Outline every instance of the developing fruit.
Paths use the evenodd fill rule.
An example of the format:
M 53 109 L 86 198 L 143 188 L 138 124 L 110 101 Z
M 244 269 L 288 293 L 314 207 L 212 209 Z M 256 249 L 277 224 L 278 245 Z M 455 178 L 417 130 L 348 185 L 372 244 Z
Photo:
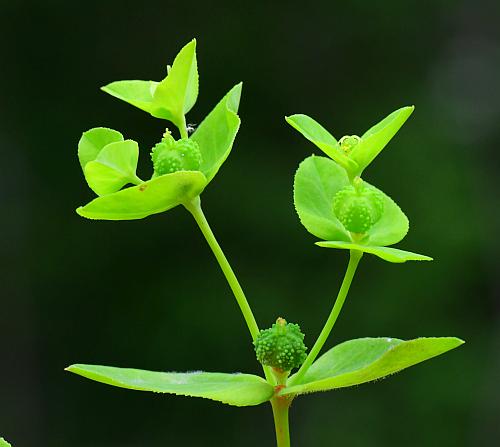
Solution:
M 300 330 L 299 324 L 288 323 L 282 318 L 278 318 L 275 324 L 269 329 L 262 330 L 254 342 L 255 350 L 257 358 L 260 363 L 282 371 L 289 371 L 300 366 L 304 361 L 306 357 L 306 348 L 303 342 L 304 335 Z
M 384 207 L 382 194 L 378 191 L 371 187 L 363 184 L 362 180 L 359 177 L 354 180 L 354 186 L 346 186 L 335 194 L 333 202 L 333 210 L 335 215 L 348 231 L 355 233 L 364 233 L 370 229 L 382 216 Z
M 199 170 L 202 160 L 202 158 L 199 146 L 195 141 L 185 138 L 176 141 L 167 131 L 160 143 L 156 144 L 152 150 L 151 156 L 153 163 L 155 174 L 159 176 L 170 173 L 182 170 L 189 171 L 194 171 Z

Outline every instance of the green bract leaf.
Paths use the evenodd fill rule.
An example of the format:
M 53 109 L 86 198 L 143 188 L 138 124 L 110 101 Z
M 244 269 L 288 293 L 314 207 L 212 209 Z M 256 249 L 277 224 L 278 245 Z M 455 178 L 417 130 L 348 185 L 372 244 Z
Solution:
M 7 442 L 4 438 L 0 438 L 0 447 L 12 447 L 10 443 Z
M 149 113 L 153 116 L 159 118 L 170 119 L 169 116 L 165 116 L 156 104 L 155 104 L 153 96 L 159 82 L 152 81 L 134 80 L 125 80 L 113 82 L 101 88 L 105 92 L 140 109 Z
M 205 175 L 208 181 L 211 181 L 230 153 L 231 149 L 240 125 L 240 120 L 237 114 L 241 94 L 242 84 L 240 83 L 231 89 L 202 122 L 190 138 L 198 143 L 202 157 L 202 163 L 200 169 Z
M 343 152 L 335 138 L 331 134 L 312 118 L 303 114 L 297 114 L 285 118 L 288 123 L 319 148 L 327 155 L 350 172 L 358 169 L 357 163 L 352 160 Z
M 125 220 L 140 219 L 156 213 L 160 213 L 192 199 L 201 193 L 207 183 L 205 176 L 199 171 L 179 171 L 157 177 L 134 187 L 130 187 L 115 193 L 96 198 L 86 205 L 76 210 L 79 215 L 92 219 L 115 220 Z
M 358 163 L 359 169 L 355 174 L 359 176 L 362 172 L 373 160 L 381 151 L 398 131 L 414 110 L 414 106 L 407 106 L 399 109 L 393 112 L 384 119 L 364 133 L 359 143 L 353 149 L 350 158 Z
M 99 128 L 94 128 L 84 132 L 78 144 L 78 156 L 82 169 L 84 169 L 86 164 L 91 161 L 95 160 L 101 150 L 107 145 L 114 142 L 123 141 L 123 137 L 121 133 L 117 131 L 108 128 L 98 127 Z
M 283 389 L 279 395 L 298 394 L 329 390 L 356 385 L 379 379 L 451 350 L 463 344 L 463 340 L 452 337 L 443 337 L 441 338 L 419 338 L 408 341 L 390 338 L 364 338 L 347 341 L 336 346 L 327 352 L 316 361 L 305 374 L 300 383 Z M 293 375 L 289 380 L 293 384 Z
M 183 47 L 176 57 L 168 74 L 161 82 L 135 80 L 114 82 L 102 87 L 103 91 L 136 107 L 149 113 L 156 118 L 166 119 L 172 122 L 179 128 L 184 128 L 184 114 L 188 112 L 196 102 L 198 91 L 198 79 L 196 55 L 196 40 L 193 40 Z
M 310 233 L 324 240 L 352 242 L 351 236 L 334 214 L 333 207 L 333 200 L 336 193 L 343 188 L 350 184 L 346 171 L 333 161 L 324 157 L 310 156 L 301 163 L 295 176 L 294 189 L 294 200 L 296 209 L 302 223 Z M 394 201 L 381 191 L 365 182 L 365 183 L 378 191 L 383 199 L 383 212 L 381 217 L 366 233 L 360 244 L 375 246 L 383 246 L 395 244 L 404 238 L 409 228 L 408 219 Z
M 331 160 L 324 157 L 312 156 L 305 159 L 299 166 L 294 178 L 294 203 L 301 222 L 310 233 L 322 239 L 329 240 L 339 240 L 350 241 L 350 236 L 333 212 L 333 198 L 336 192 L 349 184 L 349 180 L 344 169 Z
M 147 371 L 142 370 L 94 365 L 87 365 L 77 364 L 66 368 L 71 372 L 96 381 L 110 385 L 129 389 L 162 393 L 168 393 L 185 396 L 205 398 L 236 406 L 251 406 L 260 404 L 269 400 L 274 395 L 274 388 L 261 377 L 248 374 L 234 374 L 201 372 L 179 373 L 171 373 Z
M 196 54 L 196 40 L 194 39 L 183 47 L 176 57 L 170 70 L 166 78 L 159 83 L 154 93 L 154 100 L 158 107 L 164 110 L 173 117 L 171 121 L 179 127 L 184 126 L 184 115 L 192 108 L 196 101 L 198 94 L 198 78 Z
M 139 152 L 138 144 L 132 140 L 126 140 L 108 144 L 99 152 L 95 160 L 87 162 L 84 168 L 85 177 L 91 189 L 99 195 L 109 194 L 118 191 L 126 184 L 130 183 L 139 184 L 141 181 L 136 174 Z
M 322 242 L 315 242 L 319 246 L 329 248 L 334 248 L 351 250 L 357 250 L 375 255 L 389 262 L 396 263 L 401 263 L 412 260 L 426 260 L 431 262 L 432 258 L 427 256 L 410 252 L 392 248 L 375 246 L 370 246 L 347 242 L 341 241 L 326 241 Z

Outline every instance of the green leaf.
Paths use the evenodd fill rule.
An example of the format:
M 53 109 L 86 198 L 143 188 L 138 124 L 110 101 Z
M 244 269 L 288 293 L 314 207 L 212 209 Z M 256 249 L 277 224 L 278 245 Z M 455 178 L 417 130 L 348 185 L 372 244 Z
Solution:
M 79 207 L 76 211 L 79 215 L 91 219 L 114 220 L 126 220 L 139 219 L 168 210 L 199 195 L 208 182 L 201 172 L 195 171 L 180 171 L 157 177 L 134 187 L 130 187 L 114 193 L 96 198 L 85 206 Z
M 341 241 L 324 241 L 315 243 L 319 246 L 329 248 L 334 248 L 352 250 L 357 250 L 377 256 L 384 260 L 394 263 L 401 263 L 412 260 L 418 261 L 423 260 L 430 261 L 433 259 L 427 256 L 410 252 L 392 248 L 375 246 L 371 246 Z
M 158 107 L 171 115 L 170 119 L 179 129 L 185 125 L 184 116 L 195 104 L 198 94 L 198 78 L 196 54 L 196 40 L 194 39 L 183 47 L 176 57 L 170 70 L 166 78 L 159 83 L 154 93 L 154 100 Z
M 299 384 L 285 388 L 278 394 L 299 394 L 324 391 L 356 385 L 379 379 L 444 353 L 461 345 L 465 341 L 452 337 L 443 337 L 441 338 L 419 338 L 408 341 L 390 338 L 364 338 L 352 340 L 342 343 L 329 350 L 315 362 L 306 373 Z M 289 380 L 293 384 L 293 375 Z
M 184 396 L 205 398 L 236 406 L 251 406 L 260 404 L 269 400 L 274 395 L 274 387 L 258 376 L 247 374 L 210 373 L 206 372 L 174 373 L 157 372 L 95 365 L 86 365 L 78 364 L 67 367 L 68 371 L 99 382 L 119 387 L 136 390 L 175 394 Z
M 324 128 L 312 118 L 303 114 L 297 114 L 285 118 L 288 123 L 310 141 L 323 151 L 327 155 L 350 172 L 358 169 L 357 163 L 352 160 L 343 152 L 335 138 Z
M 7 442 L 4 438 L 0 438 L 0 447 L 12 447 L 10 443 Z
M 221 166 L 227 158 L 230 152 L 240 125 L 240 120 L 237 114 L 241 95 L 242 84 L 240 83 L 231 89 L 202 122 L 191 137 L 199 145 L 203 160 L 200 169 L 205 175 L 209 183 L 216 174 Z
M 333 212 L 333 198 L 336 192 L 349 184 L 349 180 L 344 169 L 333 161 L 324 157 L 312 156 L 307 158 L 300 164 L 295 176 L 294 185 L 294 203 L 301 222 L 310 233 L 322 239 L 350 241 L 350 236 Z
M 160 111 L 154 102 L 153 95 L 159 83 L 154 81 L 134 80 L 125 80 L 113 82 L 100 88 L 105 92 L 142 110 L 147 112 L 156 117 L 160 118 L 169 119 L 168 115 L 163 117 L 161 109 Z
M 359 176 L 362 172 L 374 159 L 382 150 L 393 137 L 405 122 L 414 110 L 414 106 L 407 106 L 399 109 L 393 112 L 384 119 L 370 129 L 361 137 L 361 141 L 354 147 L 350 155 L 351 159 L 357 162 L 359 169 L 355 174 Z
M 384 209 L 381 217 L 367 232 L 367 237 L 362 241 L 364 245 L 379 246 L 386 246 L 395 244 L 402 240 L 406 235 L 409 229 L 409 222 L 407 217 L 397 204 L 385 193 L 371 185 L 375 189 L 379 191 L 382 195 L 384 200 Z
M 138 144 L 133 139 L 107 144 L 98 154 L 95 160 L 88 162 L 85 166 L 84 171 L 85 177 L 91 189 L 99 195 L 109 194 L 117 191 L 130 182 L 136 184 L 142 182 L 138 178 L 136 174 L 139 152 Z
M 108 128 L 98 127 L 89 130 L 83 133 L 78 144 L 78 156 L 82 169 L 84 169 L 86 164 L 91 161 L 95 160 L 101 150 L 107 145 L 114 142 L 123 141 L 123 135 L 119 132 Z

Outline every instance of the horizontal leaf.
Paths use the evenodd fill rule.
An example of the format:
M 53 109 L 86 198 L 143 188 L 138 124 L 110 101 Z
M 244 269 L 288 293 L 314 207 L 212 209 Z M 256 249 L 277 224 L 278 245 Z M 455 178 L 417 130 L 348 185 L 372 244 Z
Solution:
M 417 261 L 424 260 L 431 261 L 433 258 L 423 255 L 414 253 L 393 248 L 386 247 L 370 246 L 347 242 L 341 241 L 323 241 L 315 243 L 319 246 L 329 248 L 334 248 L 351 250 L 357 250 L 377 256 L 384 260 L 394 263 L 401 263 L 413 260 Z
M 227 158 L 230 152 L 240 125 L 240 120 L 237 114 L 241 95 L 242 84 L 240 83 L 231 89 L 202 122 L 191 137 L 191 139 L 197 142 L 200 148 L 202 155 L 202 164 L 200 169 L 205 175 L 208 181 L 211 181 Z
M 164 110 L 177 127 L 184 126 L 184 115 L 192 108 L 196 101 L 198 94 L 198 78 L 196 54 L 196 40 L 194 39 L 183 47 L 177 55 L 166 78 L 159 83 L 154 93 L 154 102 L 158 108 Z
M 154 81 L 134 80 L 125 80 L 113 82 L 101 88 L 105 92 L 142 110 L 145 111 L 158 118 L 170 119 L 170 117 L 163 114 L 161 110 L 155 105 L 153 96 L 159 83 Z
M 134 187 L 130 187 L 112 194 L 99 197 L 75 211 L 80 215 L 90 219 L 117 220 L 126 220 L 139 219 L 168 210 L 199 195 L 207 183 L 205 176 L 199 171 L 179 171 L 157 177 Z
M 419 338 L 408 341 L 391 338 L 364 338 L 347 341 L 338 345 L 331 349 L 313 363 L 302 379 L 300 384 L 295 384 L 284 389 L 279 393 L 280 395 L 293 394 L 299 394 L 330 390 L 364 383 L 379 379 L 444 353 L 459 346 L 465 342 L 455 337 L 443 337 L 441 338 Z M 293 383 L 293 376 L 291 376 L 288 383 Z
M 343 152 L 335 138 L 322 126 L 309 116 L 302 114 L 297 114 L 285 118 L 288 123 L 310 141 L 323 151 L 328 156 L 349 171 L 354 171 L 358 168 L 357 163 L 352 160 Z
M 361 141 L 354 147 L 350 156 L 359 165 L 359 169 L 355 175 L 361 175 L 362 171 L 367 167 L 382 150 L 398 131 L 414 110 L 414 106 L 407 106 L 399 109 L 393 112 L 377 124 L 371 128 L 361 137 Z
M 312 156 L 305 159 L 300 165 L 295 175 L 294 186 L 294 203 L 301 222 L 310 233 L 322 239 L 329 240 L 339 240 L 350 241 L 350 235 L 333 213 L 333 198 L 336 192 L 349 184 L 349 180 L 344 169 L 331 160 L 324 157 Z
M 185 396 L 205 398 L 236 406 L 251 406 L 260 404 L 269 400 L 274 395 L 274 388 L 261 377 L 248 374 L 234 374 L 201 372 L 179 373 L 171 373 L 147 371 L 134 369 L 110 367 L 106 366 L 77 364 L 66 368 L 71 372 L 101 383 L 129 389 L 162 393 L 168 393 Z
M 78 156 L 82 169 L 84 169 L 86 164 L 91 161 L 95 160 L 101 150 L 107 145 L 114 142 L 123 141 L 123 137 L 120 132 L 107 128 L 101 127 L 96 128 L 84 132 L 78 144 Z
M 4 438 L 0 438 L 0 447 L 12 447 L 10 443 L 7 442 Z
M 126 140 L 107 144 L 99 153 L 94 161 L 91 161 L 86 164 L 84 170 L 85 177 L 91 189 L 99 195 L 109 194 L 117 191 L 130 182 L 136 184 L 141 182 L 136 175 L 139 152 L 138 144 L 132 140 Z

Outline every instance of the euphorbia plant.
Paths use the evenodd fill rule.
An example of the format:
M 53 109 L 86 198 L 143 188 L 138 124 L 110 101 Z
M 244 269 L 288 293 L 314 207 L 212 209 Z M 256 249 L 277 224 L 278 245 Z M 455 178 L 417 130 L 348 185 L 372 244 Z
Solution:
M 278 447 L 290 446 L 288 412 L 292 401 L 302 394 L 336 389 L 379 379 L 459 346 L 463 341 L 454 337 L 420 338 L 408 341 L 388 337 L 355 339 L 335 346 L 318 358 L 340 313 L 359 262 L 365 252 L 396 264 L 411 260 L 432 260 L 426 256 L 388 247 L 402 240 L 408 231 L 408 219 L 395 202 L 387 195 L 361 178 L 364 171 L 412 113 L 414 107 L 405 107 L 394 112 L 360 136 L 345 136 L 338 141 L 318 123 L 306 115 L 293 115 L 285 119 L 329 157 L 311 156 L 301 163 L 295 176 L 294 189 L 295 206 L 302 223 L 309 232 L 321 239 L 318 246 L 348 250 L 349 261 L 343 282 L 323 329 L 308 354 L 300 327 L 279 317 L 270 329 L 260 330 L 244 293 L 202 211 L 200 196 L 228 156 L 240 124 L 238 112 L 242 84 L 237 85 L 228 92 L 190 136 L 185 116 L 194 105 L 198 95 L 198 76 L 195 49 L 197 43 L 193 40 L 180 51 L 163 81 L 119 81 L 104 87 L 104 91 L 149 113 L 154 117 L 169 120 L 178 129 L 178 139 L 168 128 L 151 152 L 153 170 L 149 180 L 142 180 L 136 173 L 140 145 L 131 140 L 125 140 L 121 133 L 107 128 L 94 128 L 84 133 L 78 145 L 79 158 L 88 185 L 99 196 L 76 211 L 88 219 L 120 220 L 139 219 L 168 210 L 179 205 L 185 207 L 193 216 L 215 256 L 232 290 L 249 330 L 257 358 L 263 367 L 264 376 L 215 372 L 172 373 L 80 364 L 69 366 L 67 370 L 93 380 L 124 388 L 206 398 L 237 406 L 250 406 L 270 402 L 273 410 Z M 289 375 L 295 367 L 299 371 Z

